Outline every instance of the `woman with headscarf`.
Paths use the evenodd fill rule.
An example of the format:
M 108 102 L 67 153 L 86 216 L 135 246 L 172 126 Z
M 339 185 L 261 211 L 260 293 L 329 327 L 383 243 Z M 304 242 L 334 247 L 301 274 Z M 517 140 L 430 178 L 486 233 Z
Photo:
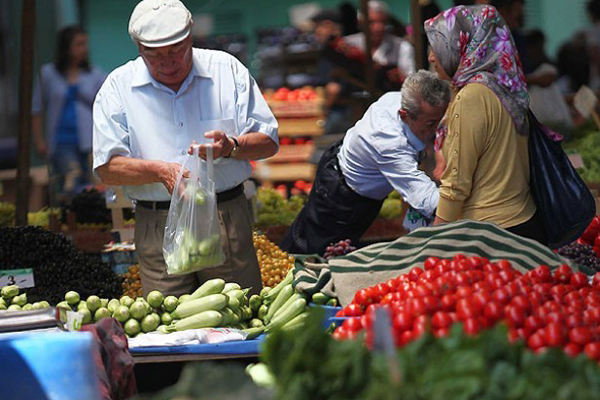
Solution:
M 445 11 L 425 22 L 425 30 L 432 50 L 428 56 L 440 78 L 451 81 L 455 94 L 446 114 L 446 129 L 442 149 L 446 165 L 441 177 L 440 195 L 435 224 L 465 219 L 492 222 L 516 234 L 546 243 L 545 232 L 529 188 L 528 121 L 529 97 L 519 57 L 508 27 L 495 8 L 487 5 L 459 6 Z

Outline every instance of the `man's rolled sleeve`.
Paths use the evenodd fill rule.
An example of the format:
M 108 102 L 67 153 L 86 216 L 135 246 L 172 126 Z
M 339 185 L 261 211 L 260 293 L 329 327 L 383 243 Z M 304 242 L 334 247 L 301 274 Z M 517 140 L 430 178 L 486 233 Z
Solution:
M 279 147 L 278 132 L 278 123 L 270 109 L 259 88 L 256 82 L 245 67 L 239 63 L 235 63 L 233 67 L 235 76 L 237 97 L 236 100 L 236 105 L 238 117 L 238 126 L 241 127 L 240 135 L 251 132 L 258 132 L 269 136 Z
M 110 91 L 110 84 L 105 84 L 96 97 L 93 108 L 93 167 L 95 174 L 97 168 L 109 162 L 112 157 L 117 155 L 131 157 L 131 151 L 129 145 L 129 136 L 125 114 L 114 95 Z

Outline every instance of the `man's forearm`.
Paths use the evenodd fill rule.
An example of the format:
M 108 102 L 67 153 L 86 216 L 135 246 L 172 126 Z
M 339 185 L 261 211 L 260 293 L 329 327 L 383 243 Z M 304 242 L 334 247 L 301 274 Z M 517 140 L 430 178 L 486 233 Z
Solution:
M 257 132 L 251 132 L 237 137 L 240 148 L 235 157 L 237 159 L 254 160 L 267 158 L 272 156 L 277 153 L 278 146 L 268 135 Z
M 121 156 L 113 156 L 109 162 L 101 166 L 97 169 L 103 183 L 109 185 L 117 186 L 122 185 L 138 185 L 162 182 L 161 178 L 161 171 L 164 167 L 164 163 L 160 161 L 144 160 Z

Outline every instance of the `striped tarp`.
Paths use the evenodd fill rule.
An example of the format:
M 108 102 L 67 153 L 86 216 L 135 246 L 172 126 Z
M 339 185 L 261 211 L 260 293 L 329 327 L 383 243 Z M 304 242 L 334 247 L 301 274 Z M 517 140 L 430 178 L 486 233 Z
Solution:
M 569 262 L 538 242 L 515 235 L 492 223 L 466 220 L 432 227 L 420 228 L 392 242 L 377 243 L 360 249 L 348 255 L 331 259 L 324 265 L 324 260 L 317 258 L 299 258 L 296 263 L 295 274 L 295 283 L 298 290 L 311 294 L 324 288 L 329 292 L 337 294 L 342 306 L 349 304 L 357 290 L 383 282 L 402 274 L 417 266 L 422 267 L 424 262 L 428 257 L 451 258 L 455 255 L 460 254 L 485 257 L 492 261 L 503 259 L 509 260 L 517 270 L 526 271 L 543 264 L 553 269 Z

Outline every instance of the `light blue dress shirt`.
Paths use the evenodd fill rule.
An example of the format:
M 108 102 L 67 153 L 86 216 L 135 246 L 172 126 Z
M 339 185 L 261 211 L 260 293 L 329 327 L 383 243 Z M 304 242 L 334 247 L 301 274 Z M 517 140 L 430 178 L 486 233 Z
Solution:
M 69 84 L 64 76 L 60 74 L 53 63 L 43 65 L 41 69 L 40 76 L 36 77 L 32 101 L 32 114 L 37 115 L 44 112 L 44 127 L 49 153 L 54 155 L 56 148 L 56 136 L 69 88 Z M 80 71 L 77 81 L 77 99 L 75 103 L 79 149 L 83 152 L 89 152 L 92 148 L 92 106 L 96 95 L 107 75 L 98 68 L 93 66 L 89 71 Z
M 189 147 L 193 140 L 199 143 L 212 143 L 212 139 L 205 139 L 204 133 L 211 130 L 222 130 L 229 136 L 239 136 L 249 132 L 259 132 L 267 135 L 278 145 L 277 123 L 255 81 L 244 66 L 231 55 L 220 51 L 200 49 L 193 49 L 193 64 L 192 69 L 177 93 L 155 80 L 150 74 L 142 58 L 137 58 L 114 70 L 109 76 L 97 96 L 94 105 L 94 135 L 93 140 L 94 170 L 103 165 L 116 155 L 148 160 L 159 160 L 183 164 Z M 215 188 L 217 193 L 233 188 L 251 176 L 251 167 L 249 161 L 220 158 L 215 163 Z M 123 187 L 126 193 L 133 200 L 168 201 L 171 197 L 162 183 Z
M 384 199 L 394 188 L 410 206 L 431 219 L 438 204 L 439 192 L 434 182 L 422 171 L 418 169 L 419 153 L 425 149 L 425 145 L 412 133 L 408 125 L 402 121 L 398 111 L 401 105 L 401 92 L 391 92 L 384 95 L 376 102 L 371 105 L 361 120 L 346 133 L 338 155 L 339 165 L 347 183 L 354 191 L 363 196 L 375 199 Z

